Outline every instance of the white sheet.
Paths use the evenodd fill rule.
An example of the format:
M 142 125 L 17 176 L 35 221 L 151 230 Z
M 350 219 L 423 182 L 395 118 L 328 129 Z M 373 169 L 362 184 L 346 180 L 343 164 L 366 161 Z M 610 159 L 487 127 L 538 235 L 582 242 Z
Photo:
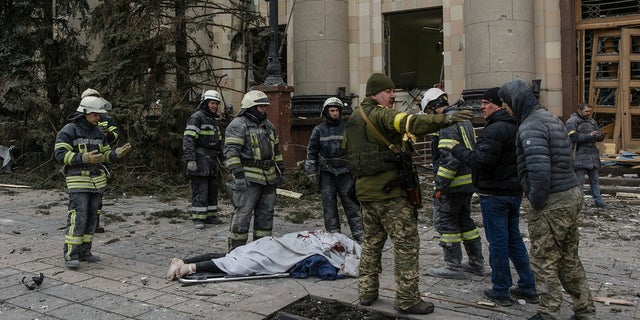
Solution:
M 323 255 L 334 266 L 340 269 L 345 276 L 357 276 L 357 273 L 361 250 L 360 245 L 343 234 L 337 233 L 330 233 L 322 230 L 304 231 L 286 234 L 281 237 L 265 237 L 236 248 L 222 258 L 212 259 L 217 267 L 229 275 L 243 276 L 271 274 L 285 272 L 297 263 L 312 255 L 317 254 Z

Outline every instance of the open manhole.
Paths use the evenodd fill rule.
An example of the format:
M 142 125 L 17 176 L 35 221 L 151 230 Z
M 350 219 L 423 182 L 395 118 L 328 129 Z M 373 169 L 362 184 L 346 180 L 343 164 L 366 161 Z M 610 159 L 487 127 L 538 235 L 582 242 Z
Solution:
M 310 296 L 306 296 L 277 311 L 273 314 L 265 318 L 265 320 L 306 320 L 310 319 L 317 320 L 393 320 L 407 319 L 400 316 L 362 308 L 351 304 L 339 301 Z

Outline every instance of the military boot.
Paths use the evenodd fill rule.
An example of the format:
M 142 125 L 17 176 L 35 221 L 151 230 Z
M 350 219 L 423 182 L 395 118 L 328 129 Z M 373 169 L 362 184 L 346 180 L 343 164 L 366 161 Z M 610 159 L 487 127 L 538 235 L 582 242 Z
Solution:
M 482 248 L 481 239 L 477 238 L 469 241 L 464 241 L 465 250 L 466 250 L 469 261 L 462 265 L 464 271 L 480 276 L 485 276 L 486 274 L 484 263 L 484 260 L 482 252 Z
M 427 271 L 426 275 L 437 277 L 452 279 L 465 279 L 466 277 L 463 271 L 461 262 L 462 258 L 462 251 L 460 243 L 441 243 L 440 244 L 443 248 L 443 253 L 445 265 L 441 267 L 432 267 Z

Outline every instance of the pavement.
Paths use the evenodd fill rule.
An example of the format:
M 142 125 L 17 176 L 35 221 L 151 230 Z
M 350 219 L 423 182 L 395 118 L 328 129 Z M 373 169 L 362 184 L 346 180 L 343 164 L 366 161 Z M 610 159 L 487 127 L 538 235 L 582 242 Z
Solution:
M 164 278 L 171 257 L 186 257 L 208 252 L 225 252 L 228 225 L 208 226 L 203 230 L 195 230 L 189 219 L 169 217 L 171 212 L 188 211 L 188 202 L 184 199 L 165 201 L 155 197 L 119 197 L 105 200 L 106 217 L 102 219 L 107 232 L 95 235 L 93 252 L 103 258 L 99 263 L 82 263 L 78 270 L 65 269 L 62 253 L 67 200 L 65 192 L 55 190 L 37 190 L 14 188 L 0 188 L 0 312 L 0 319 L 155 319 L 263 319 L 275 314 L 282 308 L 308 295 L 322 299 L 331 299 L 358 306 L 357 281 L 353 278 L 322 282 L 318 278 L 299 279 L 285 278 L 235 281 L 185 286 L 175 281 L 167 282 Z M 640 300 L 640 236 L 639 231 L 640 201 L 631 200 L 619 203 L 609 212 L 596 214 L 581 229 L 580 253 L 584 263 L 592 293 L 596 297 L 619 299 L 608 303 L 596 302 L 598 319 L 640 319 L 638 307 Z M 535 305 L 515 303 L 512 307 L 486 306 L 477 303 L 489 301 L 481 295 L 484 289 L 490 288 L 490 277 L 471 276 L 465 280 L 450 280 L 420 276 L 420 289 L 425 298 L 436 305 L 434 313 L 422 316 L 399 315 L 393 310 L 394 284 L 392 245 L 388 240 L 383 255 L 383 271 L 380 282 L 381 299 L 365 309 L 378 311 L 392 319 L 525 319 L 535 314 Z M 295 200 L 279 197 L 275 215 L 274 236 L 296 231 L 322 229 L 318 201 Z M 421 252 L 420 259 L 421 273 L 442 260 L 437 235 L 424 212 L 420 219 Z M 21 284 L 22 279 L 28 280 L 42 272 L 45 280 L 33 291 Z M 572 315 L 570 301 L 566 293 L 561 316 L 566 320 Z M 222 220 L 229 222 L 231 207 L 227 202 L 221 201 Z M 314 213 L 302 223 L 295 223 L 291 217 L 310 212 Z M 526 235 L 526 223 L 521 223 L 522 232 Z M 485 259 L 489 259 L 484 241 Z M 628 302 L 628 306 L 617 303 Z

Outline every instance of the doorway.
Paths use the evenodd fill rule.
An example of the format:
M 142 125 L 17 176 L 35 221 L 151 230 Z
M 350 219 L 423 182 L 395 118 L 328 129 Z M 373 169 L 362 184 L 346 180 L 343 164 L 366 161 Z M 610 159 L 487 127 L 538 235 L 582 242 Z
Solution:
M 397 88 L 410 91 L 416 88 L 423 89 L 430 88 L 443 81 L 443 44 L 442 21 L 442 7 L 423 10 L 418 10 L 387 14 L 384 16 L 385 26 L 385 50 L 386 72 L 394 82 Z
M 585 50 L 584 68 L 589 77 L 585 81 L 585 90 L 588 91 L 587 102 L 593 106 L 594 118 L 603 129 L 606 134 L 608 140 L 614 142 L 620 149 L 640 148 L 640 28 L 615 28 L 617 29 L 597 30 L 586 33 L 584 41 L 585 47 L 591 50 Z M 592 37 L 588 34 L 592 32 Z

